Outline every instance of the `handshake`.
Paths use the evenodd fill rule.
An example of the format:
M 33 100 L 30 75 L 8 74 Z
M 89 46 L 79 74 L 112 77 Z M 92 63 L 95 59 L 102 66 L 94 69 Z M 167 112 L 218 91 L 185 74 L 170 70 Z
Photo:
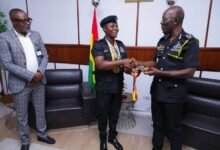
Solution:
M 149 67 L 145 65 L 144 64 L 143 62 L 135 60 L 134 58 L 127 58 L 129 59 L 124 59 L 124 64 L 125 72 L 131 72 L 132 74 L 134 73 L 141 74 L 139 73 L 147 71 L 151 70 L 151 67 Z

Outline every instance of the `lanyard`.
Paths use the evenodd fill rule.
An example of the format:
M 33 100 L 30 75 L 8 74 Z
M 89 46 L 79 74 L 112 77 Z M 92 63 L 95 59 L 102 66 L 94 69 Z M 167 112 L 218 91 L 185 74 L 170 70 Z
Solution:
M 114 42 L 114 45 L 113 45 L 106 39 L 108 45 L 111 53 L 112 59 L 113 61 L 118 60 L 122 59 L 121 58 L 120 52 L 117 44 L 115 40 Z

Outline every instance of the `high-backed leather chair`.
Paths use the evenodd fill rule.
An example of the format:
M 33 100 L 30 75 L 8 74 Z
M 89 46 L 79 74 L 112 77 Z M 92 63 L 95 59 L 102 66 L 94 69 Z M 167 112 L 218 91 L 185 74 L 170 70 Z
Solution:
M 200 150 L 220 150 L 220 80 L 208 79 L 190 78 L 192 79 L 188 79 L 188 95 L 182 123 L 183 127 L 183 132 L 184 144 L 185 144 Z
M 55 128 L 67 127 L 79 125 L 85 125 L 90 123 L 96 119 L 95 110 L 95 95 L 92 91 L 87 82 L 83 83 L 82 80 L 82 69 L 59 69 L 55 70 L 53 69 L 51 70 L 46 70 L 45 75 L 47 79 L 47 83 L 45 87 L 45 109 L 47 125 L 48 129 Z M 35 121 L 34 112 L 31 105 L 29 111 L 29 121 L 31 126 L 35 128 Z

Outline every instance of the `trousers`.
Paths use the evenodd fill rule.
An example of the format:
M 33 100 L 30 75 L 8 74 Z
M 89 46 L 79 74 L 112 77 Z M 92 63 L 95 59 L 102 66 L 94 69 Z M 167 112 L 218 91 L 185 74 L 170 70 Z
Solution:
M 38 135 L 38 136 L 42 137 L 46 137 L 47 136 L 45 131 L 46 131 L 45 109 L 45 88 L 43 84 L 41 83 L 37 83 L 32 85 L 27 85 L 21 92 L 14 94 L 13 95 L 13 99 L 15 104 L 16 114 L 17 124 L 21 141 L 21 144 L 25 145 L 30 144 L 31 140 L 29 135 L 28 116 L 28 108 L 29 100 L 31 100 L 33 104 L 33 106 L 35 110 L 36 120 L 36 124 Z
M 169 103 L 159 102 L 154 99 L 152 99 L 151 107 L 152 111 L 153 129 L 153 137 L 152 142 L 153 146 L 153 150 L 162 150 L 164 139 L 165 135 L 167 137 L 170 142 L 170 149 L 173 150 L 181 150 L 182 148 L 182 136 L 181 123 L 183 107 L 184 103 Z
M 120 111 L 121 106 L 122 102 L 122 94 L 100 94 L 96 93 L 97 105 L 98 123 L 98 127 L 100 140 L 106 140 L 107 138 L 107 131 L 106 133 L 108 123 L 109 121 L 109 132 L 108 139 L 113 139 L 117 136 L 117 132 L 116 129 Z

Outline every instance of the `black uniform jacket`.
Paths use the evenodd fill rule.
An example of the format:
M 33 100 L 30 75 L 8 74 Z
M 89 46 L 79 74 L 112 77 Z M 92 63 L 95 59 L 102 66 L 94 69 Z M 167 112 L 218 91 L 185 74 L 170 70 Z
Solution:
M 193 35 L 186 33 L 183 29 L 179 37 L 170 44 L 168 43 L 167 39 L 169 35 L 166 35 L 162 37 L 159 41 L 157 47 L 157 51 L 154 60 L 157 64 L 157 68 L 161 70 L 179 70 L 187 68 L 195 68 L 198 66 L 199 62 L 199 43 L 197 39 L 193 37 Z M 158 101 L 171 103 L 175 103 L 184 102 L 187 94 L 186 81 L 186 79 L 182 79 L 166 77 L 162 76 L 155 76 L 151 87 L 151 93 L 152 97 Z
M 114 94 L 121 93 L 124 86 L 123 81 L 124 80 L 123 73 L 123 67 L 121 67 L 119 73 L 115 73 L 111 70 L 100 70 L 96 67 L 95 68 L 96 89 L 96 92 L 99 93 L 105 93 Z M 105 38 L 95 42 L 93 47 L 92 52 L 93 58 L 97 57 L 98 56 L 103 56 L 105 61 L 112 61 L 112 58 L 111 53 L 106 40 Z M 123 59 L 127 58 L 127 51 L 125 45 L 120 41 L 116 40 L 120 53 L 121 57 L 121 59 Z

